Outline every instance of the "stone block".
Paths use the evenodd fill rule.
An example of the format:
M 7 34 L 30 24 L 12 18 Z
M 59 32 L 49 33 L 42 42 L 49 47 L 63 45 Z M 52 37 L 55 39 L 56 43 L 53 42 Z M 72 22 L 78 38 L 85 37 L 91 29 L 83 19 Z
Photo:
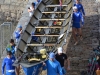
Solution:
M 4 0 L 0 0 L 0 4 L 4 4 Z
M 6 16 L 10 16 L 10 11 L 9 13 L 8 11 L 3 14 Z
M 19 0 L 11 0 L 11 4 L 13 2 L 17 2 Z
M 1 9 L 4 10 L 6 9 L 9 10 L 9 5 L 1 5 Z
M 6 19 L 7 21 L 11 21 L 11 17 L 8 16 Z
M 11 17 L 13 17 L 13 18 L 17 16 L 15 13 L 11 13 Z
M 6 4 L 10 4 L 11 2 L 11 0 L 5 0 L 4 3 Z
M 15 6 L 14 5 L 10 5 L 10 11 L 13 10 L 15 10 Z
M 13 2 L 10 4 L 15 6 L 16 4 L 17 3 Z

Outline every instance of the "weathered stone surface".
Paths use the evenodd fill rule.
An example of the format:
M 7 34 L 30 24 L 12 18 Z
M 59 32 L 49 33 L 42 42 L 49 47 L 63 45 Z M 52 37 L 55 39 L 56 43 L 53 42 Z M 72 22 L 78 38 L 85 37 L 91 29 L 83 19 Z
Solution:
M 3 3 L 10 4 L 11 2 L 11 0 L 5 0 L 5 2 Z
M 4 4 L 4 1 L 6 0 L 0 0 L 0 4 Z
M 80 75 L 81 71 L 86 70 L 87 70 L 88 60 L 91 56 L 91 55 L 95 54 L 93 52 L 93 48 L 96 48 L 99 44 L 98 36 L 99 38 L 100 36 L 99 37 L 100 31 L 99 33 L 100 29 L 100 23 L 98 15 L 99 17 L 99 15 L 97 11 L 98 8 L 96 7 L 98 7 L 96 3 L 95 4 L 95 0 L 88 0 L 90 1 L 86 0 L 82 0 L 82 3 L 85 9 L 86 14 L 85 19 L 85 24 L 83 28 L 82 27 L 83 35 L 83 39 L 81 42 L 79 39 L 78 45 L 74 46 L 74 40 L 71 38 L 67 47 L 67 55 L 71 57 L 71 71 L 67 71 L 68 74 L 66 75 Z M 100 8 L 99 11 L 100 13 Z
M 27 4 L 29 0 L 0 0 L 0 10 L 2 13 L 5 13 L 2 16 L 8 16 L 8 12 L 12 14 L 10 15 L 9 16 L 14 18 L 15 16 L 16 20 L 18 20 L 21 17 L 21 15 L 23 12 L 24 11 L 25 7 Z M 17 11 L 19 11 L 18 13 Z M 18 16 L 17 14 L 19 14 Z M 16 14 L 14 15 L 14 14 Z M 15 15 L 16 15 L 16 16 Z M 17 16 L 17 17 L 16 17 Z M 3 19 L 3 18 L 2 18 Z

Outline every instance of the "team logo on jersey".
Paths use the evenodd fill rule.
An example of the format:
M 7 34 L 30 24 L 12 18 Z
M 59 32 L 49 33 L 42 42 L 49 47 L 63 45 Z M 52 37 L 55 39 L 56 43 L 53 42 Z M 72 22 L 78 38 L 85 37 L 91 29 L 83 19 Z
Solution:
M 79 14 L 75 14 L 78 16 L 79 16 Z
M 14 62 L 14 60 L 11 61 Z

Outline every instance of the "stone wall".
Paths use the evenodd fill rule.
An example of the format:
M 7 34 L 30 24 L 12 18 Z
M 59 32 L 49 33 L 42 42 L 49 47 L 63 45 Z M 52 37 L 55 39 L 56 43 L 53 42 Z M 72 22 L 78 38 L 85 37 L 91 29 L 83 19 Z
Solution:
M 23 11 L 25 8 L 29 0 L 0 0 L 0 20 L 3 20 L 4 22 L 4 20 L 17 21 L 20 19 L 21 15 L 23 12 Z

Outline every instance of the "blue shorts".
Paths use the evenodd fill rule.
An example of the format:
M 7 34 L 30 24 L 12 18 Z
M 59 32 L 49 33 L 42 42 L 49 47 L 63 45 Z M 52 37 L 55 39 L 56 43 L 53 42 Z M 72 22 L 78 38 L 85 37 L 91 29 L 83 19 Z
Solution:
M 15 72 L 6 72 L 6 75 L 16 75 Z
M 81 28 L 81 27 L 80 23 L 73 23 L 72 27 L 77 28 Z
M 67 72 L 63 66 L 62 69 L 63 74 L 66 74 Z

